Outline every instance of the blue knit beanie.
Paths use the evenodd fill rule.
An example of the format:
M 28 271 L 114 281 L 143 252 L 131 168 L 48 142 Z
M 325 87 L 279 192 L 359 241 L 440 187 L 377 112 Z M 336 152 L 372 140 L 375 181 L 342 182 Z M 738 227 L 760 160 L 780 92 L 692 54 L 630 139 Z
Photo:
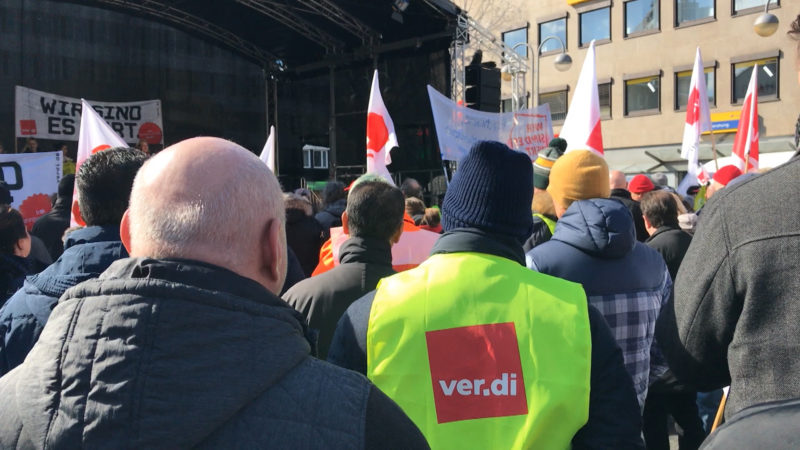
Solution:
M 531 204 L 533 189 L 533 171 L 530 159 L 527 155 L 510 149 L 502 143 L 490 141 L 484 141 L 474 144 L 467 156 L 459 162 L 458 169 L 449 185 L 442 206 L 442 224 L 445 232 L 456 228 L 477 228 L 486 231 L 511 236 L 523 241 L 529 237 L 533 226 L 532 221 Z

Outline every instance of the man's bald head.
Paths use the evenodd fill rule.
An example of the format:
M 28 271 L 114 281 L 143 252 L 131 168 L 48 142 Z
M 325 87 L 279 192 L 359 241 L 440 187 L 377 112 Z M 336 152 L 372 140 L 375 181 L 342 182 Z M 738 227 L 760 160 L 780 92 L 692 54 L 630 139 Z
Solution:
M 123 234 L 129 230 L 130 237 L 128 245 L 132 257 L 138 257 L 194 259 L 224 267 L 241 275 L 255 280 L 274 292 L 280 291 L 286 271 L 286 247 L 284 231 L 284 209 L 280 186 L 272 172 L 253 154 L 235 143 L 220 138 L 200 137 L 180 142 L 159 153 L 144 165 L 134 181 L 127 220 L 123 222 Z
M 618 170 L 613 170 L 609 172 L 610 189 L 626 189 L 628 184 L 624 173 Z

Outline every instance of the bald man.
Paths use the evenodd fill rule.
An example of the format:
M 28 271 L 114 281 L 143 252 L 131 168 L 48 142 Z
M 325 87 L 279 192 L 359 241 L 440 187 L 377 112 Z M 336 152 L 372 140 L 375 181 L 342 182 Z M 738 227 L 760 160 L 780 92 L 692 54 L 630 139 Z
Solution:
M 287 259 L 282 195 L 276 178 L 256 156 L 232 142 L 214 138 L 195 138 L 175 144 L 149 160 L 138 173 L 121 227 L 122 239 L 132 258 L 117 261 L 98 278 L 67 290 L 52 313 L 39 341 L 23 364 L 0 380 L 0 397 L 6 407 L 0 407 L 0 448 L 191 448 L 364 448 L 394 446 L 426 449 L 424 438 L 400 409 L 363 377 L 312 358 L 303 319 L 276 295 L 284 281 Z
M 628 184 L 625 174 L 618 170 L 610 170 L 609 177 L 611 192 L 610 198 L 615 199 L 623 203 L 632 214 L 636 231 L 636 236 L 638 241 L 643 242 L 650 238 L 646 228 L 639 203 L 631 198 L 631 193 L 627 190 Z

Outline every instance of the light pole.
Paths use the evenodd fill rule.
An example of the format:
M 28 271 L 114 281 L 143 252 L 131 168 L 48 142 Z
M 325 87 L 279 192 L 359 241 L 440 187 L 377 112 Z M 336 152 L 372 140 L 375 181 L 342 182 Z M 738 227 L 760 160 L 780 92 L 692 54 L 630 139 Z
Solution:
M 775 15 L 768 12 L 771 0 L 767 0 L 765 7 L 764 13 L 758 16 L 753 25 L 755 32 L 762 37 L 768 37 L 775 33 L 779 24 L 779 20 Z
M 507 65 L 502 68 L 504 76 L 509 76 L 512 83 L 512 111 L 517 112 L 522 106 L 522 100 L 525 96 L 526 78 L 526 69 L 515 63 L 515 59 L 511 59 Z M 534 106 L 538 106 L 539 77 L 541 50 L 544 44 L 552 39 L 556 39 L 560 44 L 561 52 L 554 61 L 554 65 L 556 69 L 562 72 L 570 68 L 573 59 L 566 53 L 566 48 L 562 40 L 557 36 L 549 36 L 541 42 L 537 49 L 536 66 L 533 68 L 536 74 L 536 81 L 533 92 L 534 100 Z M 529 44 L 522 42 L 512 46 L 512 51 L 516 51 L 517 48 L 524 47 L 528 50 L 531 50 Z M 522 95 L 519 94 L 522 90 Z

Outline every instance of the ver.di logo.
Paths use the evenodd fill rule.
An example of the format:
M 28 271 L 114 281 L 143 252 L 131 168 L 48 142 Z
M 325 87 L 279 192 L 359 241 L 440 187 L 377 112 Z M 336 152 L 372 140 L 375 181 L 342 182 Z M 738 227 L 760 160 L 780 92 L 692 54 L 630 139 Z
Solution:
M 471 326 L 425 332 L 438 423 L 443 423 L 464 420 L 527 414 L 528 410 L 517 338 L 513 322 Z

